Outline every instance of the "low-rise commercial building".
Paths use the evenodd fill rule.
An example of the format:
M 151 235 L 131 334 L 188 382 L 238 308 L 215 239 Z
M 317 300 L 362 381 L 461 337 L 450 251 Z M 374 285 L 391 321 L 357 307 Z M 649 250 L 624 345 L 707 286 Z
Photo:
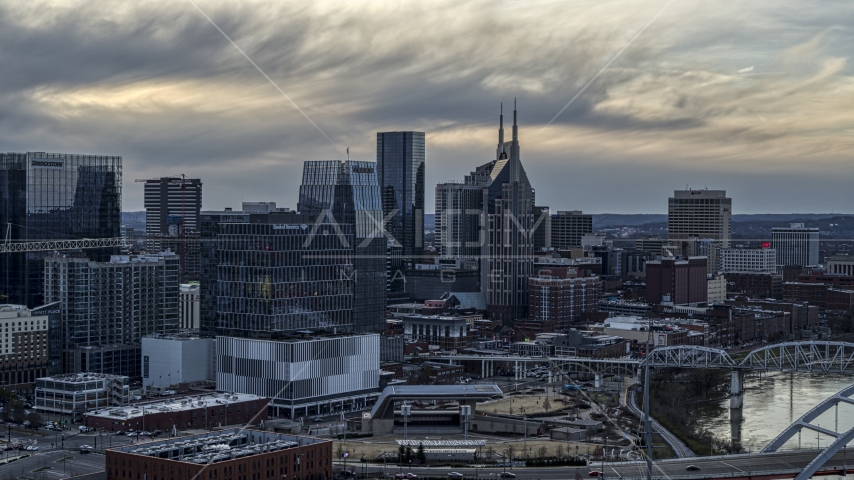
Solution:
M 267 406 L 269 399 L 247 394 L 222 392 L 184 397 L 175 397 L 160 401 L 93 410 L 84 414 L 84 425 L 110 432 L 122 431 L 130 429 L 148 431 L 158 430 L 170 431 L 174 429 L 205 429 L 235 425 L 259 425 L 268 418 Z
M 309 335 L 278 340 L 267 340 L 217 336 L 215 349 L 217 390 L 246 393 L 269 398 L 273 416 L 287 415 L 291 418 L 359 409 L 369 405 L 379 394 L 380 362 L 380 343 L 378 334 L 359 334 L 355 335 Z
M 784 298 L 788 301 L 805 303 L 816 306 L 825 311 L 840 312 L 846 312 L 854 309 L 854 288 L 834 288 L 830 284 L 818 283 L 788 282 L 783 285 L 784 289 Z
M 434 315 L 430 316 L 424 315 L 410 315 L 403 318 L 404 334 L 408 341 L 417 342 L 425 342 L 445 350 L 455 350 L 467 347 L 470 341 L 470 324 L 466 318 Z
M 332 441 L 308 437 L 302 437 L 241 428 L 227 430 L 173 439 L 167 439 L 106 450 L 106 479 L 111 480 L 145 479 L 170 480 L 205 479 L 230 480 L 291 479 L 315 480 L 332 478 Z
M 175 385 L 215 380 L 212 365 L 213 339 L 189 335 L 153 335 L 142 338 L 141 346 L 142 356 L 142 376 L 143 388 L 147 390 L 158 389 L 165 389 Z
M 624 356 L 629 353 L 629 346 L 627 341 L 621 336 L 609 335 L 592 335 L 573 330 L 564 335 L 555 337 L 553 341 L 555 356 L 566 357 L 609 358 L 615 358 Z
M 744 295 L 755 298 L 767 298 L 782 299 L 782 276 L 774 273 L 761 273 L 733 272 L 726 275 L 728 293 L 732 293 Z
M 70 416 L 74 422 L 79 419 L 87 410 L 106 408 L 125 405 L 129 402 L 129 380 L 128 376 L 122 376 L 94 373 L 78 373 L 39 378 L 36 380 L 35 397 L 36 402 L 34 407 L 37 411 Z

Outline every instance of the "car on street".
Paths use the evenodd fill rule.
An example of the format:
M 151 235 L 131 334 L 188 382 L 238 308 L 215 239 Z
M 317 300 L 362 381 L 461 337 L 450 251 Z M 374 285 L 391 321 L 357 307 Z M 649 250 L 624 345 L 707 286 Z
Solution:
M 24 448 L 26 449 L 24 450 L 29 451 L 38 451 L 39 449 L 39 447 L 37 446 L 28 446 Z
M 451 478 L 460 479 L 464 478 L 464 475 L 462 473 L 456 472 L 452 472 L 448 473 L 448 475 L 449 480 Z
M 602 474 L 604 473 L 598 470 L 591 470 L 588 475 L 590 476 L 597 477 L 604 475 Z
M 690 465 L 686 467 L 687 472 L 688 471 L 697 471 L 701 469 L 698 466 L 694 465 Z
M 395 474 L 395 478 L 398 479 L 406 479 L 410 480 L 418 478 L 417 477 L 417 475 L 407 472 L 405 473 L 401 473 Z
M 162 434 L 163 432 L 163 431 L 158 429 L 153 432 L 152 431 L 152 435 L 156 436 Z
M 93 449 L 94 448 L 88 445 L 81 445 L 79 448 L 80 453 L 91 453 L 91 452 Z
M 514 478 L 517 476 L 513 473 L 509 472 L 503 472 L 499 474 L 499 478 Z
M 324 419 L 320 416 L 316 416 L 311 419 L 315 422 L 320 422 Z
M 126 433 L 123 431 L 118 431 L 114 434 L 117 436 L 124 436 Z

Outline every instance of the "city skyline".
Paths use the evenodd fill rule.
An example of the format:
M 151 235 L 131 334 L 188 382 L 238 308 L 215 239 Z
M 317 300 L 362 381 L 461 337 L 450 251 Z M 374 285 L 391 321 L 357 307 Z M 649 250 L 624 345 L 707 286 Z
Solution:
M 749 5 L 649 2 L 499 4 L 483 3 L 403 6 L 316 4 L 309 7 L 257 5 L 239 6 L 200 1 L 175 4 L 145 3 L 113 8 L 98 3 L 22 4 L 0 1 L 0 36 L 17 47 L 3 52 L 7 63 L 17 65 L 0 88 L 0 138 L 6 151 L 56 151 L 124 156 L 126 179 L 183 174 L 202 178 L 208 187 L 204 209 L 215 210 L 245 201 L 270 199 L 294 208 L 302 165 L 305 160 L 345 159 L 348 146 L 353 160 L 375 161 L 375 132 L 416 130 L 427 132 L 426 211 L 432 213 L 434 185 L 464 176 L 473 166 L 487 161 L 499 101 L 517 95 L 524 125 L 525 162 L 540 205 L 589 212 L 664 213 L 668 194 L 685 186 L 726 190 L 738 203 L 733 213 L 822 213 L 843 210 L 854 198 L 851 190 L 849 93 L 853 88 L 845 51 L 851 33 L 842 27 L 853 6 L 835 2 L 818 9 L 792 2 L 755 2 Z M 142 211 L 142 189 L 125 188 L 125 211 Z M 205 17 L 206 14 L 292 101 L 285 99 Z M 821 191 L 836 191 L 832 205 Z

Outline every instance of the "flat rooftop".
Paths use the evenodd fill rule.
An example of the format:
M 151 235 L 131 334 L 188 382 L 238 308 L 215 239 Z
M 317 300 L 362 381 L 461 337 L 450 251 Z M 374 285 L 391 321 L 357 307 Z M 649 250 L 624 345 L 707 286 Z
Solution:
M 175 397 L 155 402 L 100 409 L 88 412 L 84 415 L 92 417 L 121 420 L 125 420 L 140 417 L 145 413 L 150 414 L 187 411 L 201 408 L 260 400 L 267 402 L 266 398 L 250 394 L 234 393 L 210 393 L 212 394 L 197 395 L 182 397 Z
M 301 445 L 313 444 L 328 441 L 310 437 L 303 437 L 239 428 L 225 430 L 186 437 L 180 437 L 145 443 L 126 446 L 107 450 L 107 456 L 112 452 L 120 452 L 166 460 L 178 461 L 194 464 L 204 464 L 213 463 L 295 448 Z
M 129 379 L 125 376 L 96 373 L 87 373 L 64 374 L 47 377 L 36 378 L 37 381 L 48 381 L 64 383 L 78 383 L 106 379 Z

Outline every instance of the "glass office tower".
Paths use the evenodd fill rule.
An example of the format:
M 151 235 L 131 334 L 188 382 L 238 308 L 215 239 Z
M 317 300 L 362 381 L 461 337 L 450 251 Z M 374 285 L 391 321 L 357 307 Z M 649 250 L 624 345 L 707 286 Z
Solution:
M 349 331 L 353 329 L 353 228 L 351 224 L 314 224 L 315 217 L 288 212 L 274 212 L 263 214 L 249 214 L 248 218 L 221 216 L 216 237 L 217 278 L 216 283 L 216 317 L 213 324 L 203 323 L 203 332 L 229 336 L 267 338 L 288 335 L 300 330 L 314 330 Z
M 300 214 L 309 215 L 315 218 L 315 223 L 333 223 L 350 224 L 354 225 L 355 241 L 353 248 L 353 261 L 355 273 L 354 296 L 354 330 L 358 332 L 379 332 L 384 329 L 386 302 L 386 240 L 381 229 L 383 215 L 380 190 L 377 178 L 375 162 L 330 160 L 332 161 L 305 161 L 298 207 Z
M 390 256 L 388 269 L 389 287 L 390 292 L 403 291 L 404 287 L 400 273 L 411 266 L 412 262 L 423 254 L 424 177 L 425 173 L 425 132 L 405 131 L 407 132 L 377 132 L 377 174 L 382 193 L 382 204 L 384 217 L 392 217 L 386 224 L 386 229 L 396 241 L 390 245 Z
M 0 229 L 4 238 L 8 237 L 12 241 L 28 241 L 119 237 L 121 233 L 121 190 L 122 158 L 118 156 L 81 155 L 37 152 L 22 153 L 0 153 Z M 26 304 L 30 309 L 43 305 L 44 259 L 50 252 L 0 253 L 0 303 Z M 115 248 L 87 249 L 85 254 L 94 261 L 107 261 L 111 254 L 119 253 Z

